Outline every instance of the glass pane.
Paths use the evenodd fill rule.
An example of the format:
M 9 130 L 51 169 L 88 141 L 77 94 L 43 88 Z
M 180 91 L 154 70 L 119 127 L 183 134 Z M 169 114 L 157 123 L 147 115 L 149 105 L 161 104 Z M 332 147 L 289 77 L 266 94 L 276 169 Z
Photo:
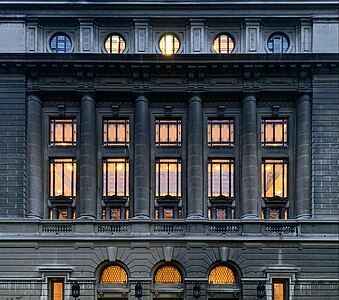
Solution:
M 169 194 L 168 187 L 168 170 L 170 167 L 170 166 L 164 163 L 160 163 L 160 179 L 159 183 L 160 185 L 159 189 L 160 191 L 160 195 L 157 196 L 164 196 L 168 194 Z
M 169 164 L 169 195 L 177 196 L 177 179 L 178 181 L 177 174 L 177 168 L 176 164 Z
M 65 164 L 64 165 L 64 196 L 72 196 L 72 187 L 73 183 L 72 179 L 73 179 L 72 173 L 73 169 L 72 163 L 67 163 Z
M 229 124 L 222 124 L 221 127 L 221 140 L 224 142 L 228 142 L 226 143 L 230 142 L 229 128 Z
M 55 123 L 55 141 L 56 143 L 61 142 L 63 142 L 64 138 L 63 135 L 63 127 L 61 123 Z
M 117 126 L 118 137 L 117 138 L 118 142 L 123 143 L 125 142 L 125 125 L 121 123 L 120 122 Z
M 63 300 L 64 298 L 64 283 L 61 281 L 53 281 L 52 284 L 52 300 Z
M 274 283 L 273 286 L 273 293 L 274 291 L 273 299 L 276 300 L 285 300 L 284 293 L 284 284 L 282 283 Z
M 274 195 L 281 197 L 283 196 L 283 168 L 282 164 L 276 164 L 275 167 L 275 188 Z
M 265 169 L 266 177 L 265 176 L 266 184 L 265 188 L 266 196 L 267 197 L 273 197 L 274 195 L 274 180 L 273 176 L 274 176 L 273 170 L 273 165 L 271 164 L 266 163 Z
M 229 187 L 230 182 L 229 165 L 227 164 L 222 164 L 221 169 L 222 167 L 222 183 L 221 194 L 225 196 L 230 196 L 230 192 Z
M 220 128 L 219 124 L 213 124 L 212 127 L 212 143 L 215 142 L 217 143 L 221 141 L 220 132 Z
M 220 168 L 221 168 L 220 164 L 212 164 L 212 195 L 213 197 L 221 195 L 221 179 Z
M 168 126 L 167 124 L 160 124 L 160 143 L 166 143 L 168 140 L 167 132 Z
M 273 131 L 274 129 L 273 124 L 269 123 L 267 124 L 266 125 L 266 140 L 264 141 L 268 142 L 272 142 L 274 141 L 273 136 Z
M 117 193 L 115 193 L 119 196 L 124 196 L 125 184 L 125 164 L 120 162 L 116 164 L 117 176 Z
M 55 193 L 54 196 L 62 195 L 63 193 L 63 171 L 62 164 L 56 163 L 54 167 L 55 169 L 55 184 L 54 189 Z

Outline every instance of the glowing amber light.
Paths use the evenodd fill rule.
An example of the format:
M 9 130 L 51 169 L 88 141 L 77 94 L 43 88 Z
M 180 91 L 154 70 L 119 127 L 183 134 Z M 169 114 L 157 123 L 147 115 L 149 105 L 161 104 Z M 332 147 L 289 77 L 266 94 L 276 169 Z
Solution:
M 107 53 L 122 53 L 125 51 L 126 45 L 125 41 L 121 36 L 117 35 L 112 35 L 108 37 L 105 42 L 105 49 Z
M 209 278 L 208 280 L 209 284 L 234 284 L 235 282 L 235 276 L 232 270 L 225 266 L 219 266 L 215 268 L 210 272 Z
M 171 34 L 166 34 L 162 36 L 159 43 L 159 47 L 161 51 L 164 55 L 171 55 L 177 53 L 180 47 L 180 43 L 178 38 L 175 35 Z
M 175 268 L 171 266 L 165 266 L 158 270 L 155 276 L 155 282 L 159 284 L 177 284 L 182 282 L 182 278 L 180 272 Z
M 125 270 L 118 266 L 110 266 L 104 270 L 101 276 L 101 280 L 103 284 L 120 284 L 127 283 L 128 278 L 127 274 Z
M 214 40 L 213 44 L 213 48 L 215 52 L 224 54 L 228 54 L 233 52 L 234 50 L 234 40 L 230 36 L 225 34 L 221 34 Z

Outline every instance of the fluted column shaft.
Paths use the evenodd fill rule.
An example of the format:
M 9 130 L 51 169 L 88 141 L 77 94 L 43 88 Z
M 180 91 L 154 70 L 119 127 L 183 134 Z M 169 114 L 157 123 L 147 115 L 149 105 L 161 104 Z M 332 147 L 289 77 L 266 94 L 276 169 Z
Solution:
M 296 117 L 297 121 L 296 128 L 296 212 L 297 218 L 310 218 L 311 204 L 311 100 L 309 95 L 303 95 L 298 99 L 296 109 Z
M 149 218 L 150 214 L 150 137 L 149 104 L 148 100 L 145 96 L 141 95 L 136 98 L 135 104 L 134 125 L 135 136 L 134 145 L 134 218 Z
M 203 134 L 202 136 L 203 128 L 202 101 L 199 95 L 195 95 L 188 101 L 188 117 L 187 152 L 187 198 L 188 218 L 203 218 L 203 210 L 204 206 L 203 199 L 204 192 L 203 191 Z
M 242 132 L 241 159 L 241 192 L 242 214 L 242 218 L 257 218 L 258 216 L 258 165 L 258 160 L 257 141 L 258 143 L 257 128 L 256 103 L 256 97 L 253 95 L 247 95 L 243 101 L 242 106 Z
M 27 99 L 27 181 L 27 217 L 34 218 L 43 218 L 44 212 L 43 187 L 42 154 L 42 111 L 40 98 L 34 95 L 29 95 Z
M 80 218 L 96 218 L 97 208 L 96 192 L 97 186 L 97 163 L 96 140 L 96 123 L 95 100 L 90 94 L 85 94 L 81 100 L 80 130 L 80 177 L 79 175 L 80 183 L 80 195 L 79 199 L 80 209 Z

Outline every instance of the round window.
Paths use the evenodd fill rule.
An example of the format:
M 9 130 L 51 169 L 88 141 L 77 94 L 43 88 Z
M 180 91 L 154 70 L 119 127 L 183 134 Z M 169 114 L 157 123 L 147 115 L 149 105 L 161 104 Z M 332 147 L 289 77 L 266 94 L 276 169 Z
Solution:
M 226 34 L 220 34 L 214 39 L 213 46 L 214 51 L 218 53 L 224 54 L 228 54 L 233 52 L 234 50 L 235 44 L 234 40 L 230 35 Z
M 268 50 L 273 53 L 283 53 L 287 51 L 289 47 L 289 41 L 286 35 L 280 33 L 277 33 L 273 34 L 269 37 L 267 45 Z
M 50 47 L 53 53 L 66 53 L 71 51 L 72 45 L 71 38 L 70 40 L 69 36 L 63 33 L 60 33 L 53 35 L 50 41 Z
M 120 35 L 114 34 L 110 36 L 105 40 L 104 48 L 105 46 L 105 51 L 108 53 L 122 53 L 125 51 L 126 47 L 126 42 Z
M 177 36 L 171 33 L 166 33 L 160 38 L 159 45 L 160 51 L 165 55 L 171 55 L 177 53 L 180 47 L 180 42 Z

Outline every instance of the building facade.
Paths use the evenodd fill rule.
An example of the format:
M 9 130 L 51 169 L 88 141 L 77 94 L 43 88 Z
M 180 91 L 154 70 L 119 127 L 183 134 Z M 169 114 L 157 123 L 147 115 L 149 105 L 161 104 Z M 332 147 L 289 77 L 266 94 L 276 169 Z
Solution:
M 227 1 L 73 1 L 1 0 L 0 8 L 0 299 L 71 300 L 76 287 L 80 288 L 80 299 L 137 299 L 142 294 L 141 299 L 230 299 L 305 300 L 338 298 L 339 111 L 338 88 L 338 1 L 274 1 L 231 0 Z

